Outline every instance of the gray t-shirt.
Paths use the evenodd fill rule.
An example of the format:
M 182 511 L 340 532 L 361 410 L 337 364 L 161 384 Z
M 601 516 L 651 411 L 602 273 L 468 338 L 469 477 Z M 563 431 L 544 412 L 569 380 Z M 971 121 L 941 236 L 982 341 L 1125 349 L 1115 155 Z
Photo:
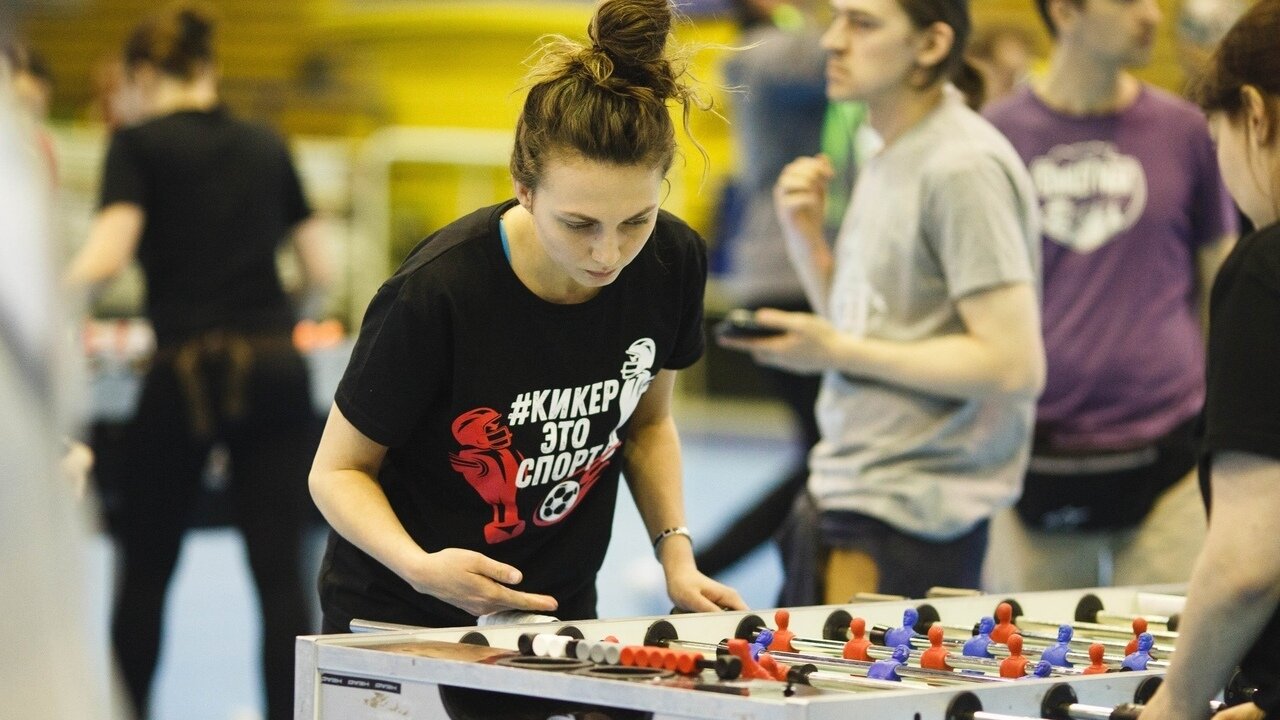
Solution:
M 1039 283 L 1039 219 L 1036 193 L 1023 163 L 1003 135 L 965 105 L 957 91 L 950 87 L 942 104 L 913 128 L 864 164 L 837 241 L 828 319 L 843 333 L 905 343 L 965 331 L 956 302 L 969 294 L 1011 283 Z M 954 539 L 1017 498 L 1027 462 L 1034 411 L 1033 399 L 1002 397 L 963 401 L 828 371 L 817 406 L 822 439 L 812 452 L 810 489 L 821 510 L 848 510 L 875 517 L 911 535 L 940 540 Z

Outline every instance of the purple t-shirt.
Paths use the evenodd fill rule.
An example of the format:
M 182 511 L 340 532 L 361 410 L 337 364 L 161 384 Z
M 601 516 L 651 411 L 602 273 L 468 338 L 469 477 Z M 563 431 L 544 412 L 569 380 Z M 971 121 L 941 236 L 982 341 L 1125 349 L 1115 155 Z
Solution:
M 1131 107 L 1109 116 L 1075 117 L 1051 109 L 1027 87 L 987 111 L 987 118 L 1005 134 L 1027 164 L 1039 194 L 1043 217 L 1043 323 L 1048 366 L 1047 385 L 1037 407 L 1037 446 L 1063 450 L 1104 450 L 1137 447 L 1165 434 L 1200 410 L 1204 395 L 1204 354 L 1197 307 L 1197 249 L 1237 229 L 1234 207 L 1220 177 L 1205 120 L 1193 104 L 1146 85 Z

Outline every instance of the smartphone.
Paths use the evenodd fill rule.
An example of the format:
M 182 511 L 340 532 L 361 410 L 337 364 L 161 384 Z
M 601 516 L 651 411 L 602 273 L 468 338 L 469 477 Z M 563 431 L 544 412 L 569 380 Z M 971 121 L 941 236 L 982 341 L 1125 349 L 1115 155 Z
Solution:
M 715 334 L 720 337 L 735 338 L 762 338 L 773 337 L 785 334 L 786 330 L 780 328 L 764 326 L 757 323 L 752 311 L 744 309 L 733 309 L 715 327 Z

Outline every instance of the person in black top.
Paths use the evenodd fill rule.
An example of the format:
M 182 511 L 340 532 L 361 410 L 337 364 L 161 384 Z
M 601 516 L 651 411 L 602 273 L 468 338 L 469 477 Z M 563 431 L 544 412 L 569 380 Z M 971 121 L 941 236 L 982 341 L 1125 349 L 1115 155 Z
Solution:
M 1237 663 L 1248 682 L 1257 688 L 1252 701 L 1218 714 L 1216 718 L 1280 718 L 1280 541 L 1274 525 L 1280 514 L 1280 388 L 1275 368 L 1280 361 L 1280 54 L 1275 43 L 1280 36 L 1280 0 L 1260 0 L 1235 24 L 1222 41 L 1196 94 L 1209 118 L 1224 179 L 1235 200 L 1259 230 L 1242 239 L 1222 266 L 1211 292 L 1206 401 L 1200 420 L 1200 475 L 1210 510 L 1208 534 L 1190 580 L 1178 646 L 1164 683 L 1142 714 L 1143 720 L 1170 718 L 1204 719 L 1210 715 L 1209 701 L 1223 688 Z
M 293 638 L 311 630 L 300 571 L 301 528 L 306 515 L 306 468 L 316 442 L 306 365 L 290 343 L 294 312 L 276 271 L 276 250 L 291 237 L 306 278 L 316 287 L 328 282 L 322 240 L 284 142 L 271 130 L 233 118 L 219 103 L 211 44 L 212 22 L 197 10 L 175 7 L 139 24 L 125 44 L 124 63 L 147 104 L 151 120 L 113 133 L 106 161 L 99 208 L 86 244 L 72 261 L 67 281 L 74 286 L 95 286 L 117 275 L 136 255 L 146 279 L 146 307 L 158 344 L 124 442 L 126 463 L 104 502 L 119 547 L 123 570 L 112 622 L 112 639 L 137 715 L 145 717 L 160 643 L 165 594 L 200 485 L 202 471 L 214 442 L 224 443 L 231 456 L 229 497 L 246 544 L 263 616 L 263 663 L 270 720 L 292 718 Z
M 479 616 L 506 610 L 531 611 L 570 620 L 596 617 L 595 578 L 609 544 L 619 473 L 623 471 L 663 568 L 670 597 L 683 610 L 743 609 L 738 593 L 698 572 L 684 521 L 679 440 L 670 409 L 676 373 L 703 353 L 702 302 L 706 271 L 705 246 L 694 230 L 658 208 L 676 145 L 667 100 L 684 105 L 686 122 L 697 99 L 683 81 L 683 69 L 665 51 L 673 15 L 669 0 L 604 0 L 590 25 L 591 46 L 556 37 L 542 47 L 517 126 L 511 166 L 516 198 L 457 220 L 422 241 L 372 299 L 309 476 L 313 499 L 335 530 L 321 567 L 320 588 L 325 632 L 344 632 L 355 618 L 424 626 L 473 624 Z

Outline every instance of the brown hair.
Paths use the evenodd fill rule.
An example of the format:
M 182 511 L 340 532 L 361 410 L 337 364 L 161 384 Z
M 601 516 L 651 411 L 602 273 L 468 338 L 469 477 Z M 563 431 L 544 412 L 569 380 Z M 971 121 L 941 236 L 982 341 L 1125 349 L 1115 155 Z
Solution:
M 669 171 L 676 151 L 674 129 L 666 102 L 673 99 L 682 106 L 684 131 L 688 134 L 692 107 L 710 108 L 690 86 L 682 59 L 669 55 L 666 45 L 676 13 L 668 0 L 602 0 L 588 28 L 590 46 L 557 36 L 546 39 L 526 80 L 530 88 L 517 124 L 510 169 L 513 178 L 530 188 L 536 188 L 548 157 L 556 151 L 573 151 L 591 160 L 626 165 L 648 163 Z
M 185 80 L 191 80 L 201 65 L 213 61 L 212 38 L 215 22 L 211 13 L 192 4 L 177 4 L 148 18 L 136 26 L 125 43 L 124 58 L 126 69 L 132 71 L 142 64 L 150 64 L 166 74 Z
M 964 93 L 970 107 L 982 106 L 985 94 L 983 80 L 977 71 L 965 58 L 966 48 L 972 29 L 968 0 L 898 0 L 899 4 L 917 29 L 921 30 L 940 22 L 951 27 L 954 34 L 954 40 L 948 56 L 941 62 L 927 70 L 927 75 L 924 85 L 931 85 L 943 78 L 948 78 Z
M 1192 97 L 1206 113 L 1223 112 L 1233 119 L 1238 118 L 1243 108 L 1243 90 L 1246 85 L 1257 89 L 1264 99 L 1269 119 L 1269 137 L 1260 138 L 1265 143 L 1275 142 L 1277 135 L 1277 126 L 1280 122 L 1280 54 L 1276 50 L 1276 41 L 1280 36 L 1280 0 L 1260 0 L 1237 21 L 1222 39 L 1199 83 L 1192 90 Z

